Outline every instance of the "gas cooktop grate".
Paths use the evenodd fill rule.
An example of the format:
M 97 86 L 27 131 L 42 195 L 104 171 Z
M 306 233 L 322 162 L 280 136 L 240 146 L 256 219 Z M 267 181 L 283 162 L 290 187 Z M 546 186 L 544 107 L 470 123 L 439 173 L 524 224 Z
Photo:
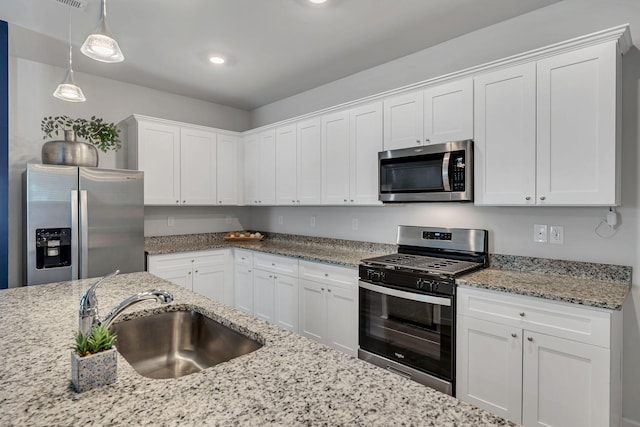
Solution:
M 389 268 L 393 267 L 412 270 L 431 272 L 449 275 L 456 275 L 480 267 L 480 263 L 419 255 L 405 254 L 399 253 L 361 260 L 366 265 L 374 265 Z

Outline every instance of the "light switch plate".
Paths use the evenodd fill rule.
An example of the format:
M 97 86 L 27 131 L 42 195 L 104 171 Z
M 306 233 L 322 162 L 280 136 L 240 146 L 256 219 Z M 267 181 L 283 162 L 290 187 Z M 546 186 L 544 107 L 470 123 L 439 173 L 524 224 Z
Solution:
M 534 242 L 542 243 L 546 243 L 548 241 L 547 226 L 547 225 L 534 224 L 534 236 L 533 238 Z

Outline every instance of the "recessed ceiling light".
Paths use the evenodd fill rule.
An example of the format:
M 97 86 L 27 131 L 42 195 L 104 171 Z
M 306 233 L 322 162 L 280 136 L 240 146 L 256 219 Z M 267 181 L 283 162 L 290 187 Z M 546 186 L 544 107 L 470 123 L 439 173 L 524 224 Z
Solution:
M 326 3 L 327 0 L 309 0 L 310 3 L 317 4 L 321 4 Z
M 223 64 L 226 62 L 225 58 L 215 55 L 209 57 L 209 61 L 214 64 L 218 65 Z

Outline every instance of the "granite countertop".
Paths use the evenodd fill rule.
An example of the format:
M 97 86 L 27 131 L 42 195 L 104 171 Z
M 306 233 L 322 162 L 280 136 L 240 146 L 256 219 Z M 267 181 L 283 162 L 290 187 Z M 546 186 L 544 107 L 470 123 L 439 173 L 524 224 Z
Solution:
M 170 309 L 197 307 L 202 312 L 259 339 L 265 345 L 255 352 L 178 379 L 158 380 L 143 377 L 136 373 L 123 357 L 118 354 L 118 380 L 114 384 L 79 394 L 70 387 L 70 345 L 77 326 L 77 311 L 81 292 L 94 280 L 86 280 L 10 289 L 0 291 L 0 400 L 0 424 L 4 426 L 99 425 L 207 426 L 218 425 L 367 425 L 481 426 L 514 425 L 480 409 L 260 320 L 169 283 L 147 273 L 134 273 L 119 276 L 102 284 L 97 293 L 103 313 L 131 294 L 152 288 L 165 289 L 175 294 L 175 302 L 163 307 L 149 300 L 131 307 L 126 311 L 133 317 Z
M 357 267 L 361 259 L 397 252 L 397 245 L 344 240 L 284 234 L 270 234 L 262 241 L 251 242 L 225 241 L 223 238 L 226 233 L 209 233 L 207 234 L 185 235 L 150 237 L 145 238 L 145 250 L 149 255 L 153 255 L 223 248 L 229 247 L 249 249 L 260 252 L 297 258 L 305 260 L 324 262 L 351 267 Z
M 559 301 L 612 310 L 621 310 L 624 302 L 631 289 L 631 267 L 614 265 L 501 255 L 491 255 L 491 268 L 474 272 L 456 279 L 457 284 Z

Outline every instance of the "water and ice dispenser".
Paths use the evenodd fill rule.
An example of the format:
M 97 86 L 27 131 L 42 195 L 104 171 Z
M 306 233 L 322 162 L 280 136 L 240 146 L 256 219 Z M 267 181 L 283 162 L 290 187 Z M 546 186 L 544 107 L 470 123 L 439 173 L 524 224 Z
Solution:
M 46 229 L 36 229 L 35 240 L 36 238 L 36 268 L 41 269 L 71 266 L 71 228 L 48 228 Z

